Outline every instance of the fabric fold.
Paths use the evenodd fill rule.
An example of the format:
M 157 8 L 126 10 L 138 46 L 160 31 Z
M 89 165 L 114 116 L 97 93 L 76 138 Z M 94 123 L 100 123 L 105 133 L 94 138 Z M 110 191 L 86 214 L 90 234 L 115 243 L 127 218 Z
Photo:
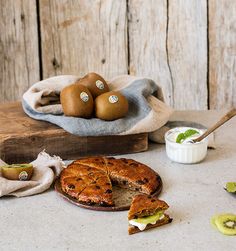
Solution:
M 66 86 L 79 80 L 79 76 L 67 75 L 63 75 L 46 79 L 36 83 L 23 95 L 22 105 L 26 114 L 34 119 L 47 121 L 61 127 L 68 132 L 75 135 L 85 136 L 123 135 L 150 132 L 157 130 L 167 122 L 173 110 L 163 102 L 163 96 L 160 88 L 154 81 L 150 79 L 126 75 L 118 76 L 109 81 L 108 82 L 110 89 L 119 91 L 128 99 L 129 105 L 129 111 L 126 117 L 112 121 L 105 121 L 95 118 L 88 119 L 64 116 L 61 104 L 60 103 L 60 91 Z
M 10 196 L 21 197 L 28 196 L 41 193 L 50 188 L 50 187 L 54 181 L 59 175 L 62 170 L 65 166 L 64 162 L 62 161 L 60 157 L 56 156 L 51 156 L 44 151 L 39 153 L 37 159 L 30 163 L 34 166 L 34 172 L 32 177 L 30 181 L 25 181 L 9 180 L 5 178 L 0 174 L 0 197 L 5 196 Z M 0 160 L 0 167 L 7 164 Z

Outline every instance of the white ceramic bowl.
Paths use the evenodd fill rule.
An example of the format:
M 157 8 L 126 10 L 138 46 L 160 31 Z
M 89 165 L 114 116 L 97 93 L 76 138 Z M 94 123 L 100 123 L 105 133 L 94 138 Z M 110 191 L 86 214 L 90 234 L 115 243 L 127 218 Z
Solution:
M 196 129 L 197 128 L 181 127 L 177 127 L 167 131 L 165 135 L 166 151 L 167 156 L 173 161 L 180 163 L 189 164 L 197 163 L 200 162 L 206 157 L 207 153 L 208 139 L 206 138 L 201 141 L 202 142 L 192 143 L 184 143 L 180 144 L 175 142 L 176 135 L 179 133 L 184 132 L 189 129 L 195 129 L 201 134 L 205 131 L 204 130 Z

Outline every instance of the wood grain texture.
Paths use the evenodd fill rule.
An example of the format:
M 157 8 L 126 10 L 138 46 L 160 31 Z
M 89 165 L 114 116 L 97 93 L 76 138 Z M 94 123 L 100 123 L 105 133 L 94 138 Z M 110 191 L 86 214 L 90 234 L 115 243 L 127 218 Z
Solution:
M 176 109 L 207 109 L 207 97 L 208 93 L 207 86 L 207 0 L 169 0 L 168 9 L 168 37 L 167 41 L 169 65 L 171 70 L 173 85 L 173 104 Z
M 169 66 L 168 65 L 166 42 L 167 38 L 167 1 L 159 0 L 146 1 L 138 0 L 128 0 L 129 21 L 128 25 L 129 37 L 130 61 L 130 74 L 134 75 L 143 76 L 154 79 L 158 85 L 162 87 L 165 101 L 169 104 L 173 106 L 173 89 Z
M 82 156 L 101 155 L 111 155 L 140 152 L 148 149 L 148 134 L 146 133 L 121 136 L 80 137 L 68 133 L 57 126 L 47 122 L 34 120 L 27 116 L 23 111 L 20 102 L 2 104 L 0 107 L 0 159 L 2 159 L 8 163 L 17 163 L 28 162 L 34 160 L 39 152 L 45 149 L 51 155 L 58 155 L 64 159 L 76 159 Z M 10 121 L 14 121 L 14 123 L 8 122 Z
M 39 68 L 38 45 L 37 20 L 36 9 L 36 1 L 32 0 L 0 0 L 0 59 L 0 102 L 6 101 L 17 100 L 21 99 L 23 92 L 34 82 L 39 80 Z
M 35 0 L 0 0 L 0 102 L 19 100 L 26 89 L 40 78 L 40 72 L 44 73 L 43 78 L 61 74 L 70 74 L 83 75 L 91 71 L 96 71 L 108 79 L 116 75 L 128 73 L 153 78 L 162 89 L 166 103 L 177 109 L 216 109 L 236 107 L 236 86 L 234 82 L 236 78 L 236 0 L 150 0 L 146 1 L 141 0 L 38 0 L 38 7 Z
M 126 0 L 85 0 L 87 1 L 80 0 L 76 1 L 70 0 L 41 0 L 39 5 L 40 9 L 41 36 L 42 48 L 43 78 L 60 74 L 70 74 L 83 75 L 91 71 L 98 72 L 108 79 L 118 74 L 122 74 L 127 73 L 127 43 L 126 4 Z
M 209 0 L 209 73 L 210 109 L 220 109 L 227 108 L 236 107 L 236 0 Z

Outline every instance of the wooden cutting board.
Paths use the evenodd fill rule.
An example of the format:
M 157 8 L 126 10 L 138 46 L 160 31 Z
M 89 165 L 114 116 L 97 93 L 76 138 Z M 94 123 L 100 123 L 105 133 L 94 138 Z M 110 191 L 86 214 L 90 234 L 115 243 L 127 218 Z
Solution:
M 148 146 L 148 134 L 146 133 L 121 136 L 82 137 L 76 136 L 69 133 L 57 126 L 47 122 L 34 120 L 26 115 L 23 110 L 20 102 L 0 104 L 0 158 L 8 163 L 17 163 L 28 162 L 34 160 L 39 152 L 45 149 L 50 155 L 58 155 L 63 159 L 75 159 L 82 156 L 101 155 L 114 155 L 139 152 L 147 150 Z

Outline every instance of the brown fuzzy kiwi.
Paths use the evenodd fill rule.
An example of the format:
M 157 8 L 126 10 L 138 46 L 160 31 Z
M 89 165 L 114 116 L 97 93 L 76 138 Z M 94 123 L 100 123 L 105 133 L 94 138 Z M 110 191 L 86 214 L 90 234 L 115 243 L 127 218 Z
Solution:
M 90 118 L 93 112 L 93 107 L 94 101 L 93 103 L 93 98 L 89 90 L 85 86 L 78 84 L 72 84 L 68 86 L 64 88 L 63 88 L 60 94 L 60 98 L 64 114 L 67 116 L 81 117 L 86 118 Z
M 92 72 L 93 73 L 89 73 L 82 78 L 76 83 L 86 86 L 89 90 L 94 98 L 95 98 L 100 95 L 104 93 L 109 91 L 109 89 L 108 85 L 104 79 L 99 74 Z
M 0 168 L 2 172 L 2 176 L 10 180 L 20 180 L 24 181 L 26 180 L 30 180 L 33 174 L 33 165 L 31 164 L 13 164 L 11 165 L 7 165 Z
M 118 119 L 124 117 L 128 112 L 128 102 L 126 98 L 119 92 L 115 91 L 111 91 L 98 96 L 95 100 L 95 113 L 96 117 L 104 120 L 108 120 L 109 121 Z

